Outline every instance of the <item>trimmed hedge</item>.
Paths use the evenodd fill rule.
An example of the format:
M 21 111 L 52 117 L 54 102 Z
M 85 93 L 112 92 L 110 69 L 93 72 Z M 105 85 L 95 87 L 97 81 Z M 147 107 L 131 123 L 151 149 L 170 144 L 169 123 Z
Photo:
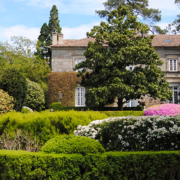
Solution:
M 30 179 L 32 180 L 43 179 L 63 180 L 61 179 L 75 180 L 133 180 L 137 179 L 142 180 L 180 180 L 180 151 L 149 152 L 110 152 L 102 154 L 88 154 L 85 156 L 78 154 L 67 155 L 63 154 L 55 154 L 33 153 L 22 151 L 4 151 L 0 150 L 0 179 L 5 180 L 14 180 L 12 179 L 21 180 L 25 180 Z
M 84 160 L 83 156 L 79 154 L 68 155 L 62 154 L 50 154 L 38 153 L 34 153 L 23 151 L 2 151 L 1 149 L 0 154 L 0 179 L 3 180 L 38 180 L 49 179 L 58 180 L 67 179 L 72 180 L 77 179 L 81 179 L 81 170 L 82 164 Z
M 68 135 L 63 135 L 59 136 L 54 137 L 56 138 L 51 139 L 48 141 L 46 143 L 41 149 L 42 152 L 49 153 L 53 153 L 60 154 L 58 153 L 71 154 L 76 153 L 80 154 L 85 155 L 88 153 L 101 153 L 105 152 L 104 148 L 102 146 L 98 141 L 91 139 L 87 137 L 78 136 Z

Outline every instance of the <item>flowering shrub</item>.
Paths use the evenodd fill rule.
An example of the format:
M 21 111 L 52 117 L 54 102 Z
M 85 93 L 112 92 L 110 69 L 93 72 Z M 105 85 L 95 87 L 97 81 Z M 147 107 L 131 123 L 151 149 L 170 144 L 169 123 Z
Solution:
M 121 117 L 111 118 L 99 121 L 100 120 L 91 122 L 88 126 L 78 126 L 76 131 L 74 131 L 74 135 L 87 136 L 96 139 L 100 142 L 107 151 L 131 151 L 154 150 L 180 150 L 180 116 L 142 116 L 140 117 L 130 116 L 128 117 Z
M 8 112 L 12 110 L 14 106 L 13 101 L 13 97 L 12 96 L 8 96 L 10 95 L 6 92 L 4 92 L 1 88 L 0 91 L 0 114 Z
M 144 115 L 146 116 L 159 115 L 164 116 L 166 115 L 171 116 L 180 115 L 180 105 L 176 104 L 160 104 L 162 105 L 157 105 L 149 107 L 146 111 L 145 109 Z

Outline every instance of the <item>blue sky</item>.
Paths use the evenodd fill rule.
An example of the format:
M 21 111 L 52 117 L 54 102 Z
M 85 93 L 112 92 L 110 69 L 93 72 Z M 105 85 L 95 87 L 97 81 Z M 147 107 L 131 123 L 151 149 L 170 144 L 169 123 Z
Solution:
M 86 32 L 93 28 L 94 25 L 98 25 L 103 19 L 99 18 L 98 14 L 95 14 L 95 10 L 100 10 L 104 9 L 103 3 L 107 0 L 0 0 L 0 43 L 7 40 L 9 41 L 11 36 L 21 36 L 26 37 L 32 40 L 36 40 L 39 34 L 41 26 L 44 22 L 48 23 L 51 9 L 54 4 L 57 6 L 59 13 L 60 26 L 62 27 L 62 31 L 65 39 L 77 39 L 86 37 Z M 174 4 L 174 0 L 149 0 L 149 8 L 156 8 L 162 11 L 162 21 L 158 24 L 162 27 L 166 27 L 168 23 L 170 23 L 176 18 L 177 14 L 180 14 L 180 9 Z

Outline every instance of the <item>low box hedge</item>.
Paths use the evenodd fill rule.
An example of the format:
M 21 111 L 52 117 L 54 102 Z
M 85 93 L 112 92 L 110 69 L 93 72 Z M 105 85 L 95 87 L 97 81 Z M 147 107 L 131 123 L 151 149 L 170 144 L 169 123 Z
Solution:
M 180 151 L 172 151 L 150 152 L 109 152 L 102 154 L 88 154 L 85 156 L 78 154 L 73 154 L 69 155 L 65 154 L 54 154 L 34 153 L 23 151 L 4 151 L 0 150 L 0 180 L 11 180 L 15 179 L 18 180 L 39 180 L 43 179 L 64 180 L 128 180 L 180 180 Z

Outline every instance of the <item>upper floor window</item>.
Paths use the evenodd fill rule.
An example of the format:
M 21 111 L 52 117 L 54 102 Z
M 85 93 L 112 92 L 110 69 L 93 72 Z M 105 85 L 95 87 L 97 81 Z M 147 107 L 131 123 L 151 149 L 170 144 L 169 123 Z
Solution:
M 85 90 L 86 92 L 85 87 L 78 87 L 76 88 L 75 97 L 75 106 L 82 106 L 82 107 L 86 106 L 85 103 Z
M 177 59 L 170 59 L 169 62 L 170 71 L 177 71 Z
M 76 64 L 78 64 L 84 61 L 84 59 L 76 59 Z M 84 69 L 82 68 L 77 70 L 75 71 L 82 71 Z

